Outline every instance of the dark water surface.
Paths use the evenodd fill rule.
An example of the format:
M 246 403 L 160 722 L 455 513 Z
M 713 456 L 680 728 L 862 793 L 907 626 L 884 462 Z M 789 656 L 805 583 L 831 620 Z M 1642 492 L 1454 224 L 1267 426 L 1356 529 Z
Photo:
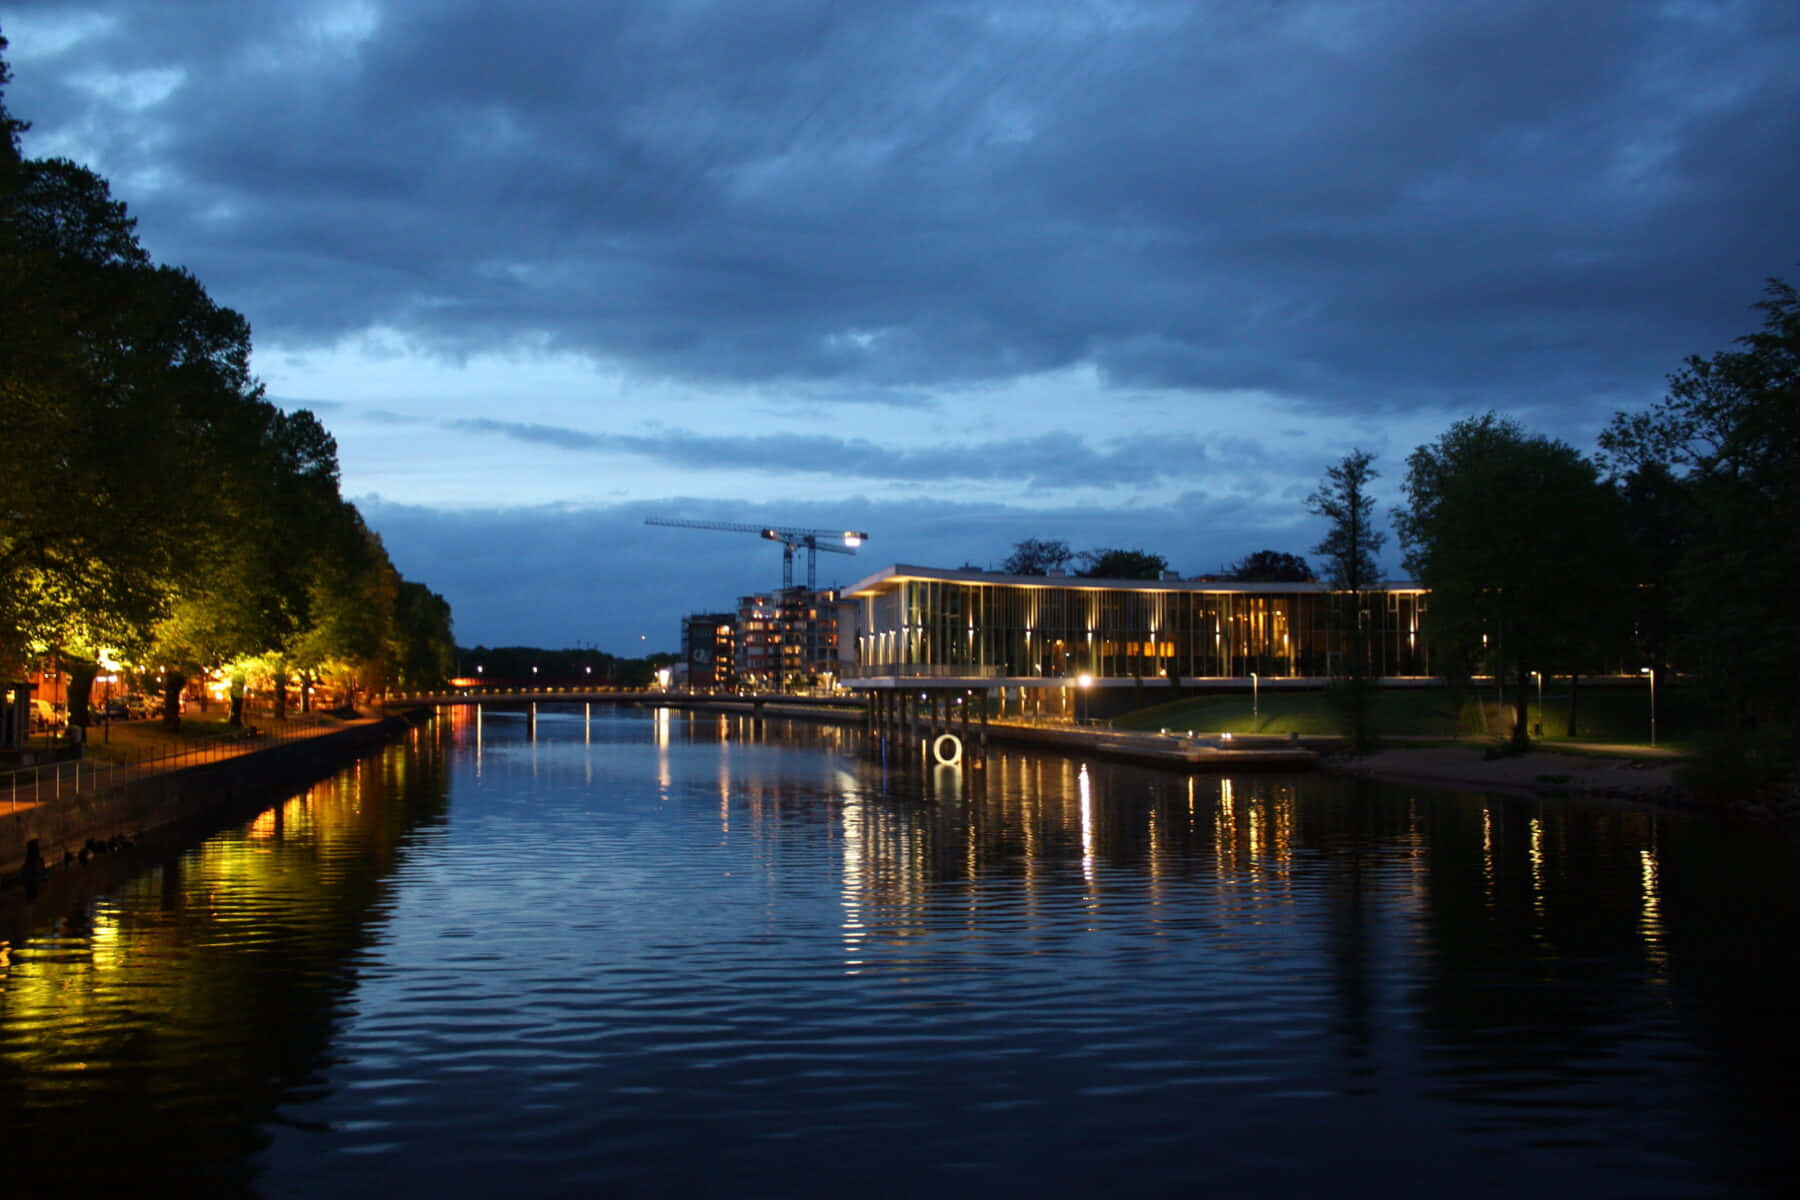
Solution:
M 1786 1194 L 1800 1168 L 1794 1130 L 1800 1059 L 1792 965 L 1800 938 L 1800 851 L 1792 840 L 1635 809 L 1464 796 L 1310 776 L 1199 777 L 1007 752 L 983 769 L 889 770 L 860 757 L 857 732 L 773 725 L 765 741 L 739 719 L 573 707 L 539 713 L 466 711 L 103 894 L 43 914 L 0 955 L 0 1179 L 88 1189 L 179 1180 L 203 1194 L 1069 1194 L 1293 1194 L 1678 1196 Z

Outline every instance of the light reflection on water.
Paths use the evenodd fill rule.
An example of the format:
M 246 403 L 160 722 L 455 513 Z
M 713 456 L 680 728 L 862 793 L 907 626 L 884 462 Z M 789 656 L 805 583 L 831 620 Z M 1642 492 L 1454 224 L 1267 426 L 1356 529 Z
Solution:
M 41 913 L 0 962 L 0 1132 L 10 1163 L 51 1167 L 65 1183 L 179 1178 L 274 1193 L 410 1191 L 862 1193 L 1096 1188 L 1146 1196 L 1199 1185 L 1241 1195 L 1365 1185 L 1400 1193 L 1772 1194 L 1796 1162 L 1785 1138 L 1797 1039 L 1767 972 L 1799 934 L 1792 844 L 1635 810 L 1418 793 L 1312 776 L 1195 777 L 1011 752 L 958 768 L 868 762 L 852 729 L 776 727 L 768 741 L 745 718 L 546 706 L 534 711 L 460 710 L 401 746 L 62 913 Z M 99 1129 L 114 1154 L 84 1152 Z

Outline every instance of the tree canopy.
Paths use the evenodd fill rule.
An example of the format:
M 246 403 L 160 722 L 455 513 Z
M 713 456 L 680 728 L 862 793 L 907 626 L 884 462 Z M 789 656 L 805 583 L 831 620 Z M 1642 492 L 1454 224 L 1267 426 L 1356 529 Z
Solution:
M 1800 296 L 1790 284 L 1771 278 L 1759 303 L 1763 326 L 1709 357 L 1690 356 L 1670 379 L 1666 398 L 1644 412 L 1617 415 L 1601 438 L 1602 450 L 1641 510 L 1655 505 L 1667 534 L 1646 544 L 1651 563 L 1662 566 L 1671 594 L 1669 648 L 1710 686 L 1730 724 L 1792 733 L 1799 724 L 1794 681 L 1800 674 L 1800 623 L 1794 620 L 1795 579 L 1800 579 L 1800 543 L 1790 534 L 1800 520 Z
M 1424 628 L 1448 674 L 1465 674 L 1483 667 L 1514 677 L 1514 741 L 1527 741 L 1527 683 L 1531 671 L 1598 661 L 1612 640 L 1608 628 L 1629 616 L 1630 573 L 1618 495 L 1602 483 L 1597 466 L 1561 441 L 1526 433 L 1517 423 L 1492 413 L 1458 422 L 1436 441 L 1416 449 L 1408 460 L 1404 506 L 1394 512 L 1408 570 L 1431 592 Z
M 1077 575 L 1090 578 L 1152 580 L 1161 579 L 1169 567 L 1165 557 L 1138 549 L 1103 548 L 1081 552 L 1078 556 L 1083 564 Z
M 1051 571 L 1062 569 L 1075 557 L 1065 540 L 1025 539 L 1015 544 L 1013 553 L 1003 562 L 1001 569 L 1003 573 L 1015 575 L 1048 575 Z
M 1316 577 L 1306 560 L 1300 556 L 1271 549 L 1263 549 L 1245 556 L 1224 570 L 1223 574 L 1227 579 L 1239 582 L 1313 582 Z
M 135 221 L 101 175 L 65 159 L 24 159 L 15 121 L 0 102 L 0 476 L 10 484 L 0 534 L 0 669 L 9 674 L 50 652 L 71 672 L 70 719 L 85 723 L 86 682 L 105 656 L 172 681 L 196 671 L 225 672 L 237 686 L 254 674 L 282 682 L 289 670 L 335 671 L 347 679 L 434 679 L 449 656 L 449 611 L 439 596 L 400 579 L 379 544 L 339 493 L 335 443 L 310 412 L 284 412 L 266 400 L 251 373 L 251 328 L 242 315 L 213 301 L 199 281 L 182 268 L 153 263 L 136 238 Z M 351 619 L 334 602 L 352 596 L 359 613 Z M 0 88 L 11 79 L 0 57 Z
M 1380 580 L 1376 557 L 1386 537 L 1374 527 L 1373 499 L 1368 487 L 1380 474 L 1372 468 L 1373 455 L 1363 450 L 1355 450 L 1327 469 L 1325 482 L 1307 499 L 1308 511 L 1329 521 L 1328 533 L 1313 550 L 1325 561 L 1326 578 L 1336 590 L 1363 592 Z

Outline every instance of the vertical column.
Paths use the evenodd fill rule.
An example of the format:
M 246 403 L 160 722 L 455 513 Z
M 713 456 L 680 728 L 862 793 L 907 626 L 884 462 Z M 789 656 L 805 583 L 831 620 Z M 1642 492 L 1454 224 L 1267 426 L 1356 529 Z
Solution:
M 991 693 L 984 690 L 981 696 L 980 729 L 979 742 L 980 751 L 979 760 L 985 764 L 985 757 L 988 741 L 989 715 L 989 698 Z M 1001 695 L 1004 696 L 1004 690 L 1002 689 Z

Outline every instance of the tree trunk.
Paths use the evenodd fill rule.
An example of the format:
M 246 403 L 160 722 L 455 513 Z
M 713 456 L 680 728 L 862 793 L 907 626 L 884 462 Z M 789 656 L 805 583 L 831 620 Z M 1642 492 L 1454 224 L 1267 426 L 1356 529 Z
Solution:
M 1528 722 L 1529 714 L 1528 709 L 1530 693 L 1528 689 L 1529 675 L 1525 661 L 1522 657 L 1518 662 L 1514 706 L 1514 721 L 1511 739 L 1512 743 L 1516 748 L 1523 749 L 1529 745 Z
M 1569 678 L 1569 697 L 1567 711 L 1567 725 L 1566 736 L 1571 739 L 1577 738 L 1578 734 L 1577 710 L 1579 676 L 1572 672 Z
M 91 715 L 91 693 L 93 683 L 98 673 L 98 664 L 93 661 L 70 657 L 64 657 L 61 662 L 69 677 L 66 692 L 67 725 L 86 727 L 93 723 Z
M 180 697 L 187 678 L 180 672 L 170 670 L 165 673 L 162 723 L 168 730 L 178 730 L 180 726 Z
M 230 684 L 228 692 L 228 713 L 227 724 L 233 728 L 240 728 L 243 724 L 243 718 L 245 695 L 244 687 L 241 680 L 233 679 Z
M 274 673 L 273 682 L 273 715 L 276 720 L 286 719 L 287 711 L 287 690 L 289 678 L 286 672 L 278 670 Z

